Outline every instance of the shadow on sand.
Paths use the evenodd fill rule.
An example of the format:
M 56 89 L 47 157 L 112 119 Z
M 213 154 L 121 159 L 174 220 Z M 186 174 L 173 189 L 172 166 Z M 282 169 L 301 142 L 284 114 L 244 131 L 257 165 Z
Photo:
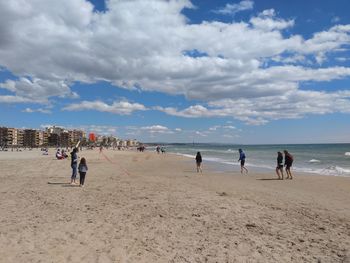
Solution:
M 259 180 L 264 181 L 267 180 L 265 181 L 276 180 L 280 180 L 282 179 L 274 178 L 259 178 L 255 180 Z
M 63 187 L 79 187 L 79 185 L 77 184 L 73 184 L 73 185 L 69 183 L 55 182 L 48 182 L 49 185 L 61 185 Z
M 195 170 L 183 170 L 184 173 L 197 173 L 197 171 Z

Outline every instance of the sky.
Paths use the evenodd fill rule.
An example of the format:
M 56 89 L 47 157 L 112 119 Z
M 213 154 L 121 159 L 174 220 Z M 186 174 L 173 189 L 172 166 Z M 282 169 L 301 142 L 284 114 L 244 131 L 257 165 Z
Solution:
M 58 1 L 36 0 L 0 0 L 0 126 L 43 129 L 49 125 L 56 125 L 71 129 L 81 129 L 103 135 L 112 135 L 122 138 L 137 139 L 144 142 L 211 142 L 241 144 L 335 143 L 350 142 L 350 17 L 350 0 L 299 0 L 291 1 L 269 0 L 216 1 L 208 0 L 62 0 Z

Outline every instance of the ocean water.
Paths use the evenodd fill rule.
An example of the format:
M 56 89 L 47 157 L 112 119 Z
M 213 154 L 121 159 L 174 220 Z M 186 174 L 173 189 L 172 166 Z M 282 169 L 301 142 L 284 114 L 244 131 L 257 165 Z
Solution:
M 277 151 L 287 150 L 294 156 L 293 170 L 298 172 L 337 176 L 350 176 L 350 144 L 320 144 L 276 145 L 236 145 L 214 144 L 170 144 L 164 146 L 167 152 L 173 153 L 190 157 L 194 157 L 198 151 L 202 154 L 203 161 L 213 163 L 216 169 L 221 171 L 234 170 L 239 170 L 240 165 L 238 161 L 239 157 L 238 149 L 242 148 L 246 155 L 246 167 L 251 170 L 255 171 L 270 172 L 274 172 L 276 165 Z

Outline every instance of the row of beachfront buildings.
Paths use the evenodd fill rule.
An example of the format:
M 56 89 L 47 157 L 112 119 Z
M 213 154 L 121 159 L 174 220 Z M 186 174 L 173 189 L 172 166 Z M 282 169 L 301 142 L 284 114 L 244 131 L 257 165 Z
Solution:
M 32 148 L 41 147 L 74 147 L 80 140 L 80 145 L 85 145 L 83 146 L 92 145 L 118 147 L 131 147 L 136 146 L 139 144 L 137 140 L 122 140 L 112 136 L 101 136 L 90 133 L 88 139 L 85 131 L 76 129 L 70 130 L 55 126 L 48 127 L 44 130 L 28 129 L 21 129 L 5 127 L 0 127 L 0 148 L 23 147 L 28 147 Z

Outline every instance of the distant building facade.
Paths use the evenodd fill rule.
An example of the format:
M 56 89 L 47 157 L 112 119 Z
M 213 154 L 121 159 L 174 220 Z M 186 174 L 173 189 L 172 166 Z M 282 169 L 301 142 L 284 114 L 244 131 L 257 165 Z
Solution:
M 137 146 L 139 142 L 136 140 L 121 140 L 114 136 L 99 136 L 92 133 L 89 134 L 89 138 L 86 138 L 86 134 L 84 131 L 75 129 L 73 130 L 68 130 L 57 126 L 47 127 L 45 131 L 32 129 L 21 129 L 5 127 L 0 127 L 0 148 L 9 147 L 28 147 L 32 148 L 41 147 L 74 147 L 79 141 L 83 146 L 87 143 L 91 144 L 115 147 L 115 146 L 128 147 Z

